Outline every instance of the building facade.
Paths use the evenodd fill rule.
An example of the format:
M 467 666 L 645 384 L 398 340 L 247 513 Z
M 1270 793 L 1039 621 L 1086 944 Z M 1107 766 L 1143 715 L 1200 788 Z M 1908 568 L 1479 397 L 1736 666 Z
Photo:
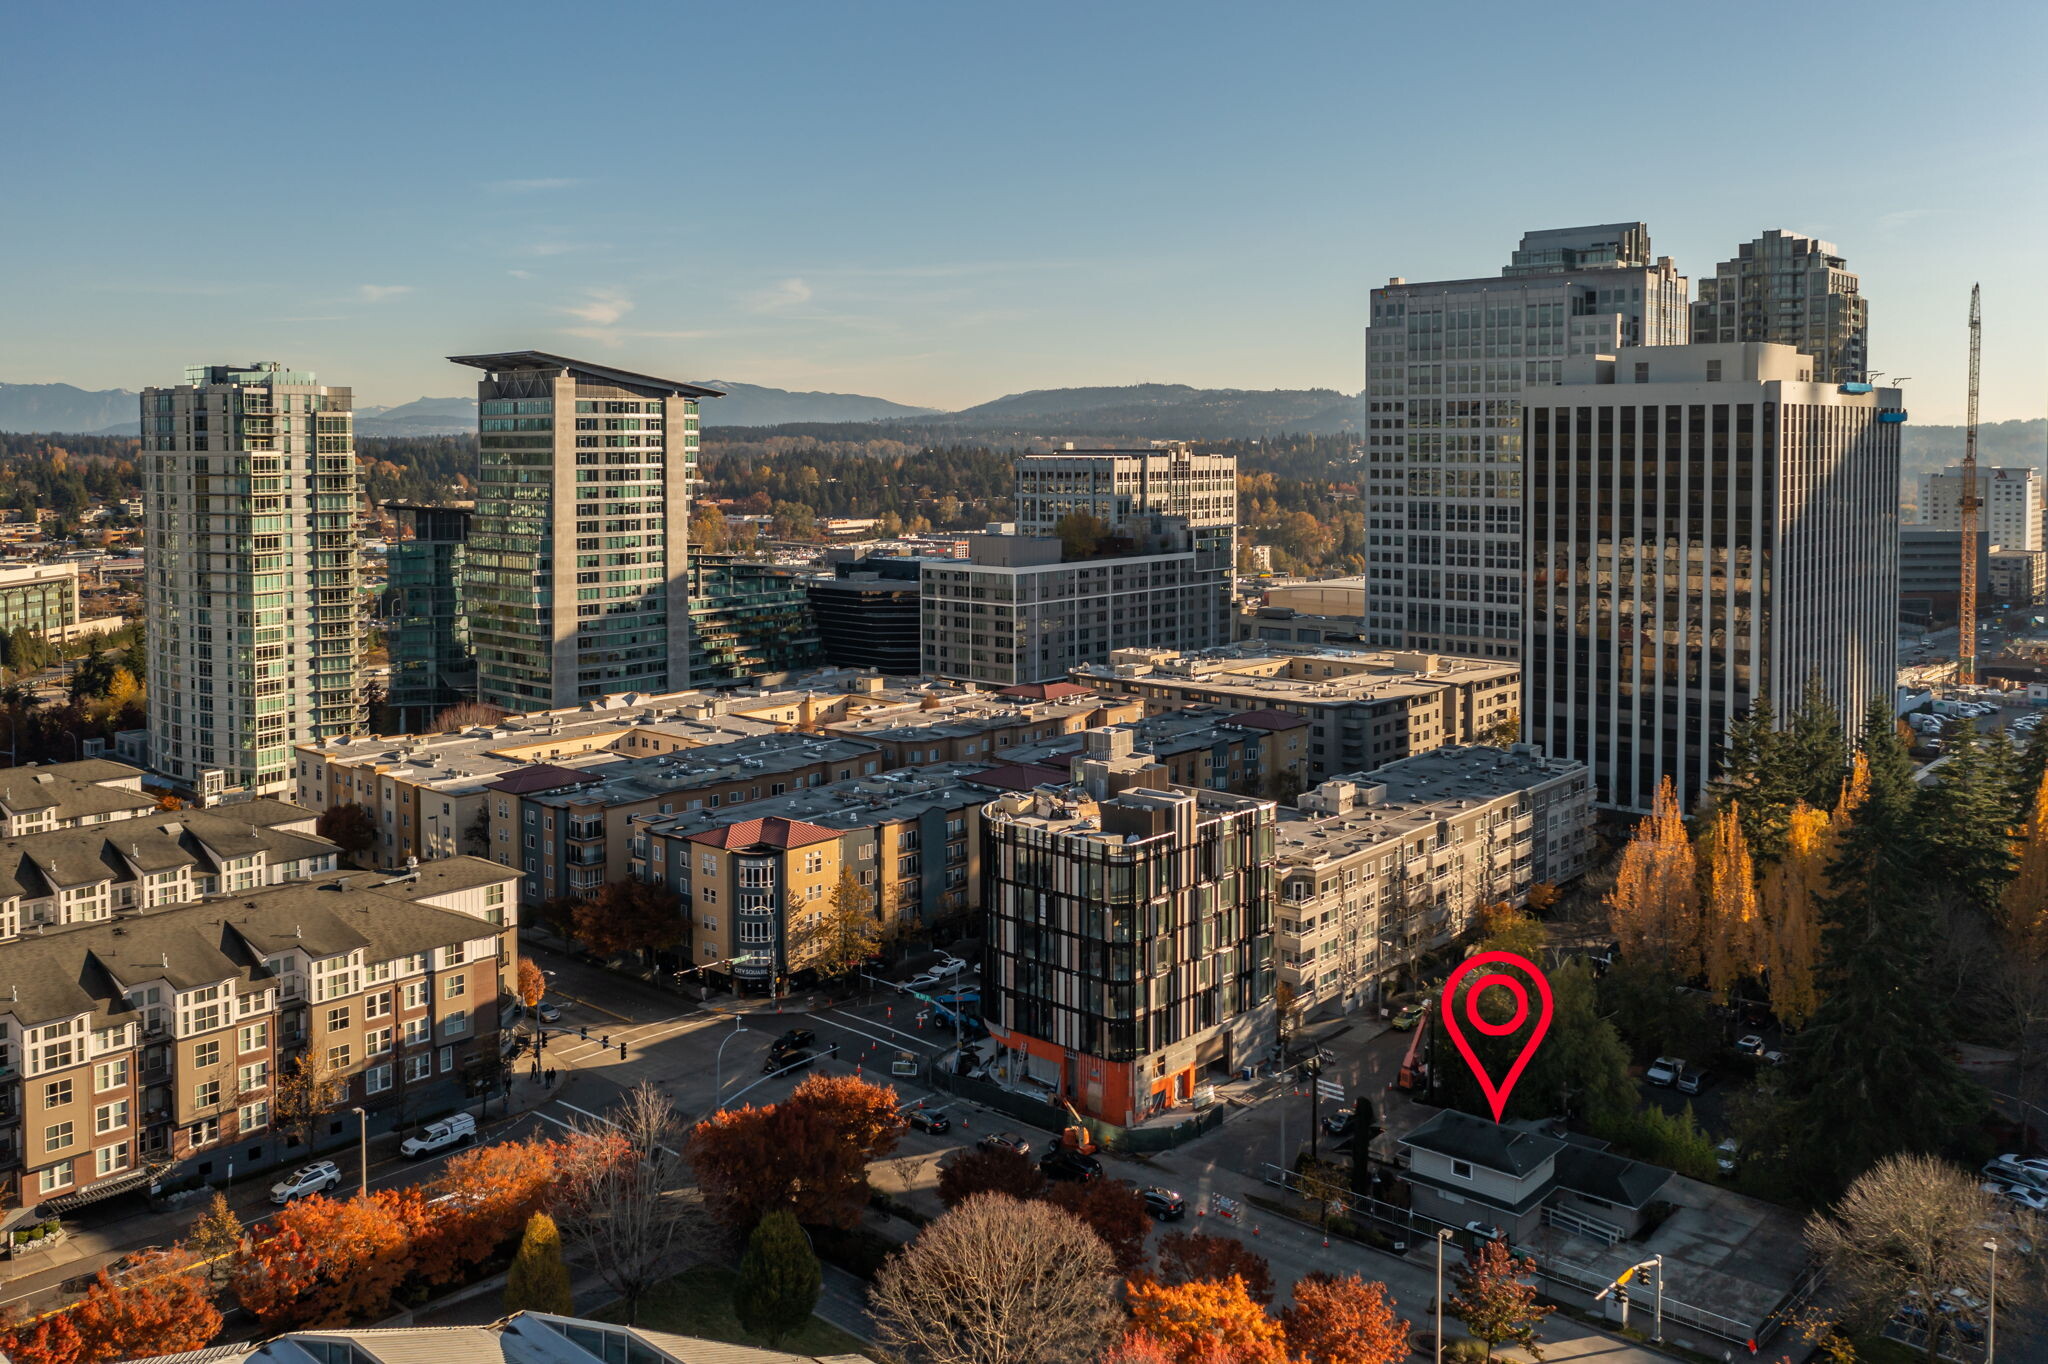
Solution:
M 1718 264 L 1713 277 L 1700 280 L 1699 297 L 1691 306 L 1690 338 L 1694 344 L 1765 342 L 1787 345 L 1810 358 L 1817 382 L 1863 382 L 1867 377 L 1868 304 L 1860 294 L 1859 283 L 1833 244 L 1780 230 L 1770 230 L 1752 242 L 1741 244 L 1736 258 Z
M 1955 625 L 1958 619 L 1961 583 L 1961 531 L 1902 525 L 1899 535 L 1899 610 L 1901 619 L 1931 629 Z M 1988 532 L 1980 531 L 1977 537 L 1977 576 L 1981 597 L 1989 594 L 1992 577 L 1991 541 Z
M 1639 222 L 1527 233 L 1500 276 L 1425 283 L 1395 279 L 1373 291 L 1367 342 L 1367 640 L 1375 645 L 1504 659 L 1518 658 L 1522 635 L 1522 410 L 1526 393 L 1558 383 L 1567 357 L 1613 353 L 1618 347 L 1682 344 L 1687 338 L 1687 282 L 1668 258 L 1653 258 L 1648 230 Z
M 1898 481 L 1902 411 L 1899 390 L 1818 381 L 1810 359 L 1785 345 L 1744 343 L 1642 348 L 1580 360 L 1563 388 L 1533 396 L 1527 411 L 1532 600 L 1525 649 L 1527 737 L 1547 753 L 1587 763 L 1602 805 L 1644 811 L 1667 776 L 1687 804 L 1717 770 L 1729 726 L 1760 697 L 1788 715 L 1813 676 L 1845 717 L 1860 716 L 1871 697 L 1890 697 L 1895 674 L 1899 588 Z
M 1127 732 L 1097 731 L 1070 788 L 1011 793 L 989 803 L 982 812 L 986 944 L 982 988 L 983 1017 L 1002 1052 L 997 1063 L 1004 1081 L 1038 1087 L 1090 1116 L 1123 1126 L 1198 1103 L 1199 1080 L 1266 1059 L 1274 1042 L 1273 995 L 1274 805 L 1268 801 L 1191 788 L 1166 788 L 1157 765 L 1133 755 Z
M 1446 946 L 1476 925 L 1481 909 L 1498 904 L 1523 906 L 1536 884 L 1558 885 L 1582 875 L 1593 854 L 1594 810 L 1589 772 L 1579 761 L 1543 758 L 1530 745 L 1448 747 L 1322 784 L 1280 812 L 1276 833 L 1279 891 L 1277 946 L 1279 978 L 1309 1012 L 1373 1006 L 1427 954 Z
M 23 628 L 54 640 L 68 637 L 80 621 L 79 566 L 73 562 L 0 568 L 0 634 Z
M 276 793 L 288 785 L 293 744 L 360 732 L 366 720 L 360 688 L 362 617 L 355 525 L 357 480 L 350 389 L 319 385 L 314 375 L 269 365 L 189 367 L 184 385 L 142 392 L 139 464 L 148 550 L 144 589 L 149 674 L 148 709 L 152 768 L 206 798 L 227 788 Z
M 477 505 L 467 553 L 465 600 L 481 700 L 515 713 L 559 707 L 610 693 L 679 691 L 689 678 L 689 607 L 685 576 L 690 491 L 698 443 L 698 400 L 721 396 L 713 390 L 532 351 L 449 358 L 486 372 L 478 386 L 480 461 Z
M 1989 543 L 2009 551 L 2043 550 L 2044 495 L 2041 471 L 2031 467 L 1978 468 L 1979 531 L 1989 535 Z M 1919 510 L 1919 527 L 1954 532 L 1961 530 L 1961 499 L 1964 483 L 1962 466 L 1952 464 L 1941 472 L 1922 476 Z
M 729 685 L 766 675 L 815 668 L 826 661 L 803 570 L 738 555 L 697 555 L 689 560 L 690 670 L 687 682 L 692 688 Z
M 1074 513 L 1085 513 L 1113 528 L 1144 514 L 1183 518 L 1194 531 L 1194 548 L 1203 567 L 1233 573 L 1236 564 L 1237 506 L 1237 457 L 1233 454 L 1198 453 L 1189 442 L 1157 442 L 1143 449 L 1064 450 L 1019 457 L 1014 469 L 1017 530 L 1027 536 L 1055 536 L 1060 519 Z
M 475 695 L 476 677 L 461 589 L 473 504 L 384 503 L 399 523 L 399 535 L 387 549 L 387 584 L 382 611 L 391 665 L 387 701 L 400 733 L 426 728 L 442 710 Z
M 834 666 L 872 669 L 886 675 L 913 675 L 921 669 L 921 558 L 872 556 L 860 560 L 834 564 L 832 574 L 810 578 L 807 588 L 825 659 Z

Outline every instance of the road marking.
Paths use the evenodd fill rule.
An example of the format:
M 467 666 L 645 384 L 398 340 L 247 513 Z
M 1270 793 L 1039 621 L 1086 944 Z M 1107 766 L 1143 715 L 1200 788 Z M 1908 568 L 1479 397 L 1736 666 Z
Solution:
M 573 1003 L 589 1008 L 625 1023 L 633 1023 L 632 1019 L 577 996 L 558 990 L 553 992 L 558 998 L 569 1000 Z
M 902 1032 L 884 1024 L 874 1023 L 870 1020 L 857 1020 L 894 1033 L 916 1046 L 935 1051 L 939 1049 L 928 1037 Z M 837 1022 L 830 1025 L 866 1038 L 881 1045 L 895 1047 L 899 1044 L 863 1031 L 844 1022 Z M 829 1015 L 834 1018 L 845 1017 L 831 1010 L 820 1010 L 819 1015 Z

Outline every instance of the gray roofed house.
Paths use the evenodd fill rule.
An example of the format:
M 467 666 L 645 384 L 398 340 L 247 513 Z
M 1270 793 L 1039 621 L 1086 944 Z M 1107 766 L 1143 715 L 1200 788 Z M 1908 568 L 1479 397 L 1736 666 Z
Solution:
M 1672 1172 L 1609 1152 L 1602 1141 L 1576 1136 L 1560 1139 L 1514 1124 L 1500 1124 L 1454 1110 L 1444 1110 L 1400 1140 L 1407 1156 L 1412 1208 L 1422 1215 L 1458 1228 L 1473 1220 L 1500 1227 L 1513 1240 L 1526 1240 L 1542 1222 L 1611 1244 L 1635 1233 L 1645 1222 L 1650 1204 L 1673 1176 Z
M 0 834 L 18 834 L 79 824 L 127 820 L 159 809 L 156 799 L 141 791 L 142 770 L 100 758 L 75 762 L 0 769 Z

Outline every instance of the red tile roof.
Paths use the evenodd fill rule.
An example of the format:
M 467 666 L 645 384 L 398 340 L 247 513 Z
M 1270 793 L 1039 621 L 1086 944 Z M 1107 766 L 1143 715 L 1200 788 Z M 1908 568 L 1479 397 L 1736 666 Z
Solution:
M 691 835 L 687 841 L 729 849 L 763 846 L 794 848 L 837 839 L 841 836 L 839 831 L 803 821 L 777 817 L 744 820 Z
M 1012 685 L 998 690 L 996 695 L 1028 700 L 1057 700 L 1094 694 L 1090 688 L 1069 682 L 1050 682 Z

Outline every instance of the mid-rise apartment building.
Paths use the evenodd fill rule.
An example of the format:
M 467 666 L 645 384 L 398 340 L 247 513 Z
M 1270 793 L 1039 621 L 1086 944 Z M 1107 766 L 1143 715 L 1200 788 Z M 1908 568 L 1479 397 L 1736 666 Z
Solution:
M 35 764 L 0 769 L 0 837 L 12 838 L 31 833 L 129 820 L 160 810 L 159 802 L 142 791 L 142 770 L 105 759 L 86 760 L 42 766 Z
M 180 386 L 143 390 L 139 463 L 148 554 L 144 580 L 151 766 L 204 797 L 230 788 L 273 793 L 288 789 L 293 744 L 358 733 L 366 720 L 360 689 L 362 618 L 355 524 L 357 485 L 350 389 L 319 385 L 315 375 L 270 363 L 253 366 L 193 366 Z
M 1976 485 L 1979 502 L 1979 531 L 1988 535 L 1990 544 L 2009 551 L 2043 550 L 2044 493 L 2041 472 L 2033 467 L 1978 467 Z M 1941 472 L 1922 476 L 1918 527 L 1959 533 L 1961 528 L 1961 498 L 1965 483 L 1961 465 L 1950 465 Z
M 1377 766 L 1443 745 L 1494 742 L 1512 735 L 1519 710 L 1521 672 L 1513 663 L 1400 651 L 1323 649 L 1249 642 L 1201 652 L 1132 649 L 1118 652 L 1108 663 L 1074 669 L 1074 682 L 1097 691 L 1143 697 L 1150 714 L 1199 703 L 1237 711 L 1277 710 L 1309 720 L 1306 780 Z
M 1141 717 L 1103 727 L 1129 732 L 1134 752 L 1158 764 L 1167 783 L 1287 800 L 1303 789 L 1307 779 L 1309 720 L 1280 710 L 1228 711 L 1204 704 Z M 983 774 L 983 780 L 1002 789 L 1027 790 L 1043 785 L 1071 785 L 1074 764 L 1086 758 L 1086 733 L 1077 732 L 1067 737 L 1010 749 L 1001 754 L 1001 765 Z
M 480 699 L 514 713 L 554 708 L 610 693 L 680 691 L 689 679 L 689 605 L 685 576 L 690 489 L 698 443 L 698 401 L 722 395 L 714 390 L 535 351 L 450 357 L 451 361 L 486 371 L 478 385 L 480 462 L 477 504 L 468 548 L 464 591 Z
M 334 845 L 291 827 L 311 814 L 261 801 L 235 806 L 236 819 L 191 810 L 114 829 L 81 828 L 32 835 L 7 845 L 0 992 L 0 1221 L 60 1212 L 187 1172 L 206 1180 L 304 1158 L 308 1146 L 340 1132 L 348 1106 L 444 1111 L 498 1082 L 498 1013 L 517 952 L 504 912 L 512 874 L 476 859 L 429 865 L 410 877 L 334 871 Z M 300 1132 L 282 1109 L 280 1080 L 309 1072 L 331 1086 L 328 1103 Z M 56 901 L 57 918 L 39 917 L 33 906 Z
M 1307 1010 L 1350 1010 L 1375 1004 L 1420 958 L 1468 932 L 1488 905 L 1526 905 L 1533 885 L 1563 883 L 1584 873 L 1593 852 L 1594 810 L 1589 772 L 1579 761 L 1546 758 L 1526 744 L 1509 747 L 1447 747 L 1324 783 L 1280 811 L 1276 834 L 1279 892 L 1277 951 L 1279 977 Z
M 1654 257 L 1645 224 L 1621 223 L 1528 233 L 1499 276 L 1419 283 L 1397 278 L 1372 293 L 1367 345 L 1367 640 L 1375 645 L 1504 659 L 1518 658 L 1522 634 L 1523 505 L 1521 415 L 1526 393 L 1558 383 L 1569 356 L 1613 353 L 1618 347 L 1681 344 L 1687 339 L 1687 282 L 1668 257 Z
M 386 553 L 387 583 L 381 615 L 384 621 L 391 666 L 386 700 L 401 733 L 425 730 L 442 710 L 475 695 L 475 671 L 461 589 L 474 503 L 425 504 L 388 501 L 382 505 L 396 518 L 399 530 Z
M 724 686 L 767 676 L 814 669 L 826 661 L 807 586 L 807 571 L 747 556 L 696 554 L 689 559 L 688 574 L 691 626 L 691 663 L 687 684 L 692 687 Z
M 1691 306 L 1690 340 L 1696 344 L 1766 342 L 1787 345 L 1810 358 L 1816 380 L 1834 383 L 1863 382 L 1868 376 L 1868 311 L 1858 282 L 1834 244 L 1774 228 L 1740 247 L 1735 258 L 1718 264 L 1713 277 L 1700 280 L 1698 299 Z
M 1194 545 L 1202 567 L 1234 571 L 1237 526 L 1237 459 L 1234 454 L 1198 453 L 1189 442 L 1167 441 L 1136 449 L 1063 450 L 1022 456 L 1014 465 L 1017 532 L 1028 536 L 1056 536 L 1059 520 L 1076 512 L 1089 515 L 1113 528 L 1139 516 L 1156 515 L 1183 519 L 1195 530 Z
M 0 634 L 25 629 L 55 641 L 78 635 L 81 621 L 78 563 L 41 563 L 0 568 Z
M 1136 699 L 1101 695 L 1069 683 L 1050 683 L 990 693 L 927 694 L 914 703 L 867 709 L 856 717 L 819 724 L 816 731 L 873 745 L 886 756 L 886 767 L 917 766 L 959 760 L 993 761 L 1010 750 L 1141 718 L 1144 708 Z
M 1092 731 L 1072 787 L 1009 793 L 989 803 L 983 811 L 984 906 L 987 923 L 981 1002 L 1006 1082 L 1036 1085 L 1087 1115 L 1125 1126 L 1195 1102 L 1203 1074 L 1221 1075 L 1266 1058 L 1273 1044 L 1274 805 L 1268 801 L 1203 789 L 1164 786 L 1160 766 L 1134 754 L 1128 731 Z
M 1688 804 L 1718 769 L 1729 726 L 1761 697 L 1787 715 L 1813 677 L 1845 717 L 1860 715 L 1872 697 L 1890 697 L 1895 678 L 1899 587 L 1898 481 L 1902 411 L 1899 391 L 1817 378 L 1813 360 L 1783 344 L 1744 343 L 1636 348 L 1576 362 L 1562 387 L 1532 396 L 1527 412 L 1532 601 L 1525 648 L 1526 736 L 1546 753 L 1587 763 L 1602 805 L 1644 811 L 1667 776 Z

